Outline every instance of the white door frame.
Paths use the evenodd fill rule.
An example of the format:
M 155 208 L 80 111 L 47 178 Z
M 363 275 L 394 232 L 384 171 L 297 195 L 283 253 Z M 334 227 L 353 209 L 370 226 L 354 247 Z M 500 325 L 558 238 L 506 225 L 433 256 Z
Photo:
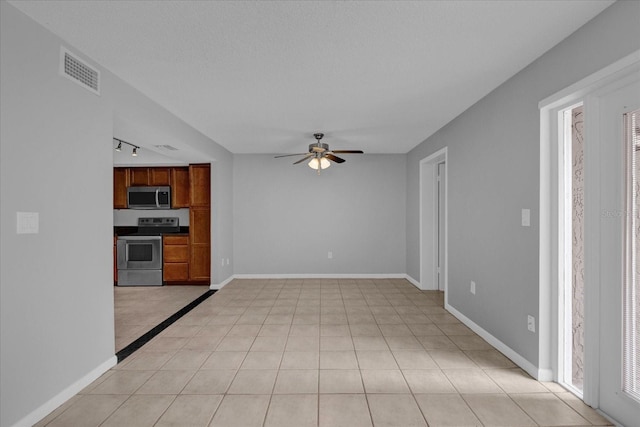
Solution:
M 446 146 L 420 161 L 419 185 L 420 203 L 420 289 L 425 290 L 438 290 L 437 266 L 438 254 L 437 232 L 438 228 L 437 217 L 438 201 L 437 184 L 437 171 L 439 163 L 445 162 L 445 212 L 444 260 L 443 273 L 444 277 L 445 307 L 448 303 L 447 299 L 448 291 L 448 223 L 448 183 L 448 172 L 449 168 Z
M 539 354 L 538 379 L 542 381 L 559 380 L 561 336 L 558 331 L 561 325 L 563 265 L 562 238 L 564 234 L 562 181 L 563 177 L 563 139 L 561 121 L 561 111 L 578 102 L 584 101 L 585 127 L 585 198 L 599 191 L 599 177 L 598 162 L 590 161 L 590 140 L 598 140 L 597 124 L 589 117 L 597 107 L 590 96 L 600 89 L 628 76 L 640 72 L 640 54 L 639 50 L 549 97 L 539 102 L 540 114 L 540 187 L 539 286 Z M 585 247 L 585 312 L 589 314 L 585 321 L 585 342 L 590 342 L 585 352 L 585 378 L 583 398 L 586 403 L 594 407 L 599 407 L 599 385 L 598 381 L 599 347 L 599 269 L 596 248 Z M 599 205 L 593 199 L 585 208 L 586 234 L 599 235 Z

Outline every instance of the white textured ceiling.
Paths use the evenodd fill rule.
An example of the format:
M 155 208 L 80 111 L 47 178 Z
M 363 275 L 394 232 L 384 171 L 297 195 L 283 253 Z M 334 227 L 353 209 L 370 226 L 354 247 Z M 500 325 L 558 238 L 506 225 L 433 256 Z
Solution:
M 374 1 L 265 1 L 72 1 L 10 1 L 13 5 L 215 141 L 235 153 L 289 153 L 306 151 L 314 132 L 322 131 L 333 149 L 362 149 L 369 153 L 405 153 L 610 5 L 613 1 Z

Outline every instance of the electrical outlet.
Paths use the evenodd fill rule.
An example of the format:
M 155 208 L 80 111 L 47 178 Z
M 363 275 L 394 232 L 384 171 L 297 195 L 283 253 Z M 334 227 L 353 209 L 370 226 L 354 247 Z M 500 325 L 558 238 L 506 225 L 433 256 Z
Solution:
M 473 281 L 471 281 L 470 284 L 470 292 L 475 295 L 476 293 L 476 283 Z
M 527 327 L 530 332 L 535 332 L 535 319 L 533 316 L 529 315 L 527 317 Z
M 333 254 L 332 251 L 329 251 L 328 254 L 328 259 L 332 259 L 333 258 Z

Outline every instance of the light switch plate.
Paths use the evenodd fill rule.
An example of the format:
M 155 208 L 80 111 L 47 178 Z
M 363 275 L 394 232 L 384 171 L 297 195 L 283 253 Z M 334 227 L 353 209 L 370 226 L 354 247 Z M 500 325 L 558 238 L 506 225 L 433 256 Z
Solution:
M 530 209 L 522 209 L 522 226 L 525 227 L 529 227 L 530 225 Z
M 39 234 L 39 212 L 17 212 L 17 234 Z

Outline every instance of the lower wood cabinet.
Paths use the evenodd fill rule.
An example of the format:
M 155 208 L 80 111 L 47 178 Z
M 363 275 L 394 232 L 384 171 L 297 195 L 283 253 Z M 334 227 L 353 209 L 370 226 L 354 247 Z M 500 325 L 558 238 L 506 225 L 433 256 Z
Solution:
M 163 281 L 169 284 L 173 282 L 180 282 L 184 283 L 189 281 L 189 235 L 165 235 L 163 238 Z

